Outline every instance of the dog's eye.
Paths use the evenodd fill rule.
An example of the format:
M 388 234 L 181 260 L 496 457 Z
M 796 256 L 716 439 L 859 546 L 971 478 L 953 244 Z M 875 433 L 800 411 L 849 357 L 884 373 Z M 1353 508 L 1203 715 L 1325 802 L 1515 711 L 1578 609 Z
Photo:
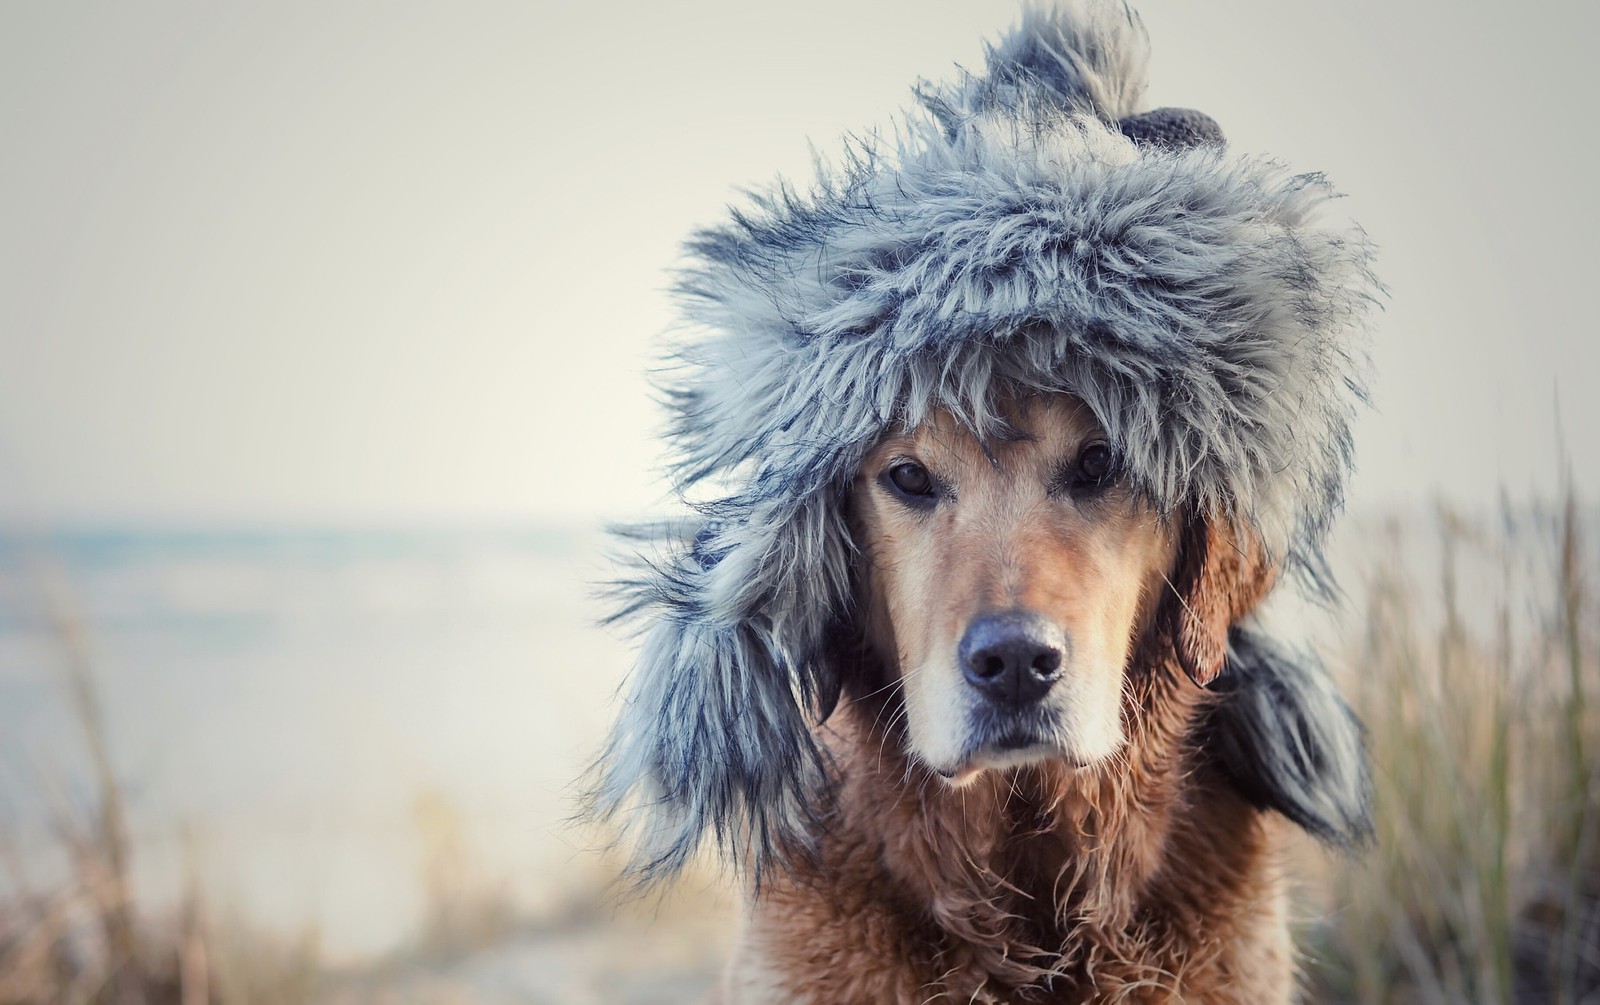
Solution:
M 919 504 L 925 504 L 933 502 L 936 496 L 936 487 L 933 477 L 927 469 L 917 462 L 903 461 L 896 464 L 887 471 L 885 477 L 892 488 L 901 496 L 909 501 Z
M 1078 491 L 1099 489 L 1108 486 L 1116 476 L 1116 458 L 1109 446 L 1101 440 L 1085 445 L 1073 463 L 1069 484 L 1071 488 Z
M 1101 481 L 1110 473 L 1112 465 L 1112 454 L 1107 445 L 1097 441 L 1085 447 L 1078 457 L 1077 465 L 1081 477 L 1097 482 Z

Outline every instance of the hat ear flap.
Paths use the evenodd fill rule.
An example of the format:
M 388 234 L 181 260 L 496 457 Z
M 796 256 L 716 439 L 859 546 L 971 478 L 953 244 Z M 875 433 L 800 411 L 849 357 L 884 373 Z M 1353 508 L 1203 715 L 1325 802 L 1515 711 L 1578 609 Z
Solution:
M 1259 538 L 1252 532 L 1237 533 L 1228 522 L 1191 515 L 1181 527 L 1177 559 L 1163 618 L 1180 666 L 1195 683 L 1204 688 L 1220 673 L 1227 659 L 1230 628 L 1259 604 L 1276 579 Z
M 687 863 L 708 831 L 727 861 L 759 878 L 777 859 L 804 855 L 824 788 L 821 761 L 803 706 L 821 714 L 836 697 L 824 666 L 810 656 L 819 633 L 804 610 L 786 606 L 770 565 L 786 528 L 753 535 L 745 528 L 707 524 L 667 562 L 641 564 L 638 576 L 620 586 L 626 601 L 616 620 L 645 620 L 647 630 L 622 709 L 602 754 L 590 774 L 589 811 L 600 820 L 619 819 L 634 850 L 630 871 L 641 885 L 669 877 Z
M 1335 845 L 1358 845 L 1371 837 L 1370 807 L 1371 784 L 1362 723 L 1337 692 L 1328 670 L 1309 652 L 1294 652 L 1272 644 L 1265 636 L 1241 627 L 1231 633 L 1227 672 L 1213 690 L 1222 692 L 1219 700 L 1207 708 L 1201 743 L 1231 777 L 1239 791 L 1257 807 L 1278 811 L 1319 839 Z

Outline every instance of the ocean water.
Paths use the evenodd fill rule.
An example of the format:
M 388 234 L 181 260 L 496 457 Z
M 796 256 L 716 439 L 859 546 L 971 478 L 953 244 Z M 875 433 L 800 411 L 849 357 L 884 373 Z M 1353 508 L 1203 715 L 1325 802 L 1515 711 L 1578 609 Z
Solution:
M 606 576 L 603 534 L 587 528 L 545 527 L 513 531 L 392 532 L 75 532 L 27 541 L 0 538 L 0 830 L 18 866 L 0 873 L 0 884 L 48 886 L 64 862 L 56 825 L 93 805 L 93 774 L 63 673 L 65 650 L 54 616 L 66 610 L 82 624 L 112 761 L 129 806 L 137 893 L 152 904 L 173 898 L 193 877 L 213 904 L 285 935 L 315 932 L 333 958 L 364 958 L 404 946 L 418 931 L 429 876 L 454 869 L 454 881 L 503 898 L 522 912 L 552 910 L 604 877 L 591 838 L 568 826 L 575 779 L 596 750 L 628 662 L 628 643 L 594 625 L 602 610 L 591 585 Z

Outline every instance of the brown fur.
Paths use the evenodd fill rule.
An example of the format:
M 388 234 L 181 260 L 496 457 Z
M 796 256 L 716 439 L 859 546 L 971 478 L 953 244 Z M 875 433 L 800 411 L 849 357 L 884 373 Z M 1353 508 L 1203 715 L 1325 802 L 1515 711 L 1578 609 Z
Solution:
M 1195 747 L 1195 725 L 1210 696 L 1200 688 L 1221 668 L 1228 627 L 1255 606 L 1271 585 L 1272 572 L 1256 549 L 1219 523 L 1191 517 L 1175 527 L 1120 486 L 1085 501 L 1046 490 L 1052 472 L 1098 433 L 1087 415 L 1062 399 L 1016 407 L 1016 424 L 1029 433 L 1011 444 L 981 444 L 946 419 L 888 441 L 864 462 L 854 493 L 857 537 L 867 560 L 861 576 L 863 623 L 858 637 L 839 641 L 846 700 L 816 736 L 828 755 L 833 788 L 815 856 L 798 856 L 792 871 L 764 879 L 721 993 L 725 1003 L 849 1003 L 1169 1001 L 1261 1003 L 1289 1000 L 1293 974 L 1279 862 L 1282 823 L 1249 806 Z M 1057 688 L 1112 686 L 1117 744 L 1110 756 L 1080 756 L 1069 736 L 1059 755 L 1033 754 L 1019 765 L 969 752 L 950 765 L 929 763 L 949 746 L 941 732 L 965 720 L 932 707 L 962 688 L 936 679 L 966 621 L 985 611 L 1020 607 L 1040 611 L 1064 625 L 1085 653 L 1104 653 L 1115 665 L 1077 660 Z M 952 483 L 947 501 L 929 512 L 911 512 L 874 483 L 886 466 L 909 457 L 925 462 Z

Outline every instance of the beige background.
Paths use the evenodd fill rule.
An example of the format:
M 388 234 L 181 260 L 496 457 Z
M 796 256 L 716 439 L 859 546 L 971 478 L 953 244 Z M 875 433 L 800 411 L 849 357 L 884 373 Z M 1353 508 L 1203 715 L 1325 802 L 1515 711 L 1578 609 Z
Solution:
M 830 1 L 807 4 L 5 4 L 0 20 L 0 511 L 37 520 L 342 523 L 628 515 L 661 502 L 657 418 L 642 377 L 656 336 L 672 319 L 665 270 L 690 227 L 716 220 L 739 186 L 807 175 L 811 148 L 836 151 L 839 133 L 886 124 L 908 101 L 911 81 L 981 62 L 979 42 L 1015 19 L 1010 0 L 952 3 Z M 1298 168 L 1328 170 L 1384 251 L 1380 267 L 1394 294 L 1376 346 L 1379 412 L 1360 428 L 1358 505 L 1426 498 L 1436 491 L 1474 502 L 1556 485 L 1558 424 L 1587 492 L 1600 488 L 1593 293 L 1597 218 L 1593 168 L 1595 7 L 1582 3 L 1310 2 L 1143 3 L 1154 47 L 1152 103 L 1199 106 L 1221 121 L 1238 150 L 1276 153 Z

